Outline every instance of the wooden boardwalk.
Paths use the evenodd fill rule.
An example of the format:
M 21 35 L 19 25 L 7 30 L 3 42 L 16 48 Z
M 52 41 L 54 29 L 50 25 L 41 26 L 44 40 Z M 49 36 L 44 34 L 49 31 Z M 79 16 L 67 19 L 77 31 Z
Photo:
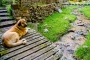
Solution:
M 7 48 L 8 52 L 0 57 L 1 60 L 59 60 L 60 56 L 57 54 L 58 52 L 59 51 L 55 50 L 55 46 L 54 48 L 51 43 L 43 36 L 39 33 L 38 34 L 35 30 L 31 29 L 30 29 L 27 34 L 23 37 L 21 37 L 27 40 L 27 44 L 26 45 L 22 45 L 15 47 L 11 48 Z M 7 15 L 3 16 L 1 13 L 3 13 L 1 11 L 5 11 L 4 12 L 3 14 L 7 14 L 5 10 L 6 9 L 0 9 L 0 13 L 1 16 L 0 17 L 2 17 L 1 21 L 0 22 L 0 34 L 1 35 L 6 31 L 13 25 L 14 25 L 15 20 L 14 22 L 13 19 L 8 18 L 7 20 Z M 0 36 L 0 40 L 1 40 L 1 36 Z M 1 43 L 0 45 L 2 45 Z

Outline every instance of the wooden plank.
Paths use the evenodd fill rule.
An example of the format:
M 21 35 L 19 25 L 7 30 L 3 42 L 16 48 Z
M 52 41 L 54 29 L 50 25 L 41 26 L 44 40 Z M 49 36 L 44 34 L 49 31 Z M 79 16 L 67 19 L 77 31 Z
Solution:
M 0 8 L 0 13 L 4 13 L 8 11 L 6 9 L 2 9 L 2 11 Z
M 13 26 L 7 26 L 9 27 L 0 28 L 3 33 L 12 27 Z
M 28 32 L 27 34 L 22 37 L 23 38 L 25 38 L 29 36 L 32 36 L 38 33 L 34 32 Z
M 54 48 L 55 47 L 51 47 L 51 46 L 52 45 L 48 46 L 40 50 L 39 51 L 27 56 L 21 59 L 22 60 L 32 60 L 37 57 L 41 55 Z
M 15 60 L 22 60 L 19 58 L 23 58 L 28 56 L 26 55 L 30 55 L 34 53 L 35 53 L 41 49 L 42 49 L 50 45 L 50 42 L 46 42 L 44 43 L 39 45 L 39 46 L 32 48 L 32 49 L 20 54 L 13 57 Z M 29 60 L 30 60 L 30 59 L 29 58 Z
M 9 49 L 8 48 L 8 53 L 7 54 L 19 49 L 27 46 L 34 43 L 39 41 L 45 38 L 43 36 L 42 39 L 38 38 L 42 36 L 39 35 L 35 38 L 33 39 L 32 37 L 37 35 L 38 34 L 34 34 L 31 36 L 27 38 L 29 38 L 28 41 L 26 37 L 27 43 L 26 45 L 22 45 Z M 31 38 L 31 39 L 30 40 L 30 38 Z M 32 40 L 32 41 L 31 42 L 31 40 Z
M 1 17 L 0 15 L 0 19 L 2 20 L 3 19 L 7 20 L 8 19 L 13 19 L 8 16 Z
M 1 22 L 0 24 L 0 28 L 3 28 L 14 25 L 15 23 L 15 21 L 4 21 L 6 22 Z
M 51 57 L 51 58 L 45 60 L 59 60 L 60 56 L 56 53 L 56 54 Z
M 26 38 L 25 39 L 31 38 L 40 34 L 37 33 L 35 32 L 30 32 L 28 33 L 24 36 L 20 39 Z
M 45 40 L 41 40 L 38 42 L 36 42 L 32 44 L 22 48 L 12 52 L 3 56 L 7 57 L 4 59 L 8 59 L 19 54 L 31 49 L 43 43 L 47 42 L 47 40 L 43 39 Z M 29 43 L 29 42 L 28 41 L 28 43 Z
M 57 53 L 57 51 L 53 51 L 53 49 L 44 54 L 32 60 L 44 60 L 56 53 Z
M 5 13 L 7 12 L 3 13 L 0 13 L 0 16 L 9 16 L 9 13 Z

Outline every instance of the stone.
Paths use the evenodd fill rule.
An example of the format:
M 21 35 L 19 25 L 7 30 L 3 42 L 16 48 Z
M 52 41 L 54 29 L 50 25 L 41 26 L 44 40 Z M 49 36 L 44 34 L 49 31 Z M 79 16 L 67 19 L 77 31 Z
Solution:
M 88 33 L 87 28 L 83 26 L 78 26 L 76 27 L 75 28 L 75 33 L 79 34 L 80 35 L 87 35 Z
M 74 32 L 75 31 L 75 27 L 71 28 L 69 31 L 68 29 L 68 34 L 70 32 Z
M 45 27 L 44 32 L 48 32 L 48 29 L 46 28 Z
M 62 13 L 62 11 L 59 7 L 58 12 L 61 13 Z

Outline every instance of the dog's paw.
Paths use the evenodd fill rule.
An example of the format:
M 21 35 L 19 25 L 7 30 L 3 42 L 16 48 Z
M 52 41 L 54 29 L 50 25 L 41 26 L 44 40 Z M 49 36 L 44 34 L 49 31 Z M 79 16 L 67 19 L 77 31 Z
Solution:
M 26 32 L 29 33 L 27 32 L 31 29 L 30 28 L 26 28 Z
M 23 42 L 21 43 L 26 44 L 27 43 L 26 39 L 22 39 Z

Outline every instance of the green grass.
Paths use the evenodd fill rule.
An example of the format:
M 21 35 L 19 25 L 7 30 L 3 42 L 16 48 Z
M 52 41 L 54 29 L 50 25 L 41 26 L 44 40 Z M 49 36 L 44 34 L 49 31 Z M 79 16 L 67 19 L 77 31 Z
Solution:
M 80 10 L 83 14 L 84 12 L 84 15 L 90 19 L 90 12 L 89 14 L 90 10 L 90 6 L 86 6 L 81 9 Z
M 7 11 L 9 14 L 10 16 L 11 9 L 11 5 L 7 5 L 6 7 Z
M 1 51 L 0 52 L 0 56 L 1 56 L 7 53 L 9 51 L 7 50 L 3 50 Z
M 51 15 L 45 18 L 46 19 L 42 22 L 44 23 L 39 23 L 38 27 L 38 31 L 43 35 L 49 40 L 52 42 L 55 42 L 56 41 L 63 35 L 67 32 L 67 30 L 71 28 L 69 21 L 74 22 L 76 20 L 76 16 L 72 15 L 71 13 L 74 8 L 77 8 L 74 6 L 70 6 L 62 9 L 64 11 L 61 13 L 55 12 Z M 44 29 L 47 28 L 48 30 L 48 32 L 44 32 Z M 67 20 L 65 20 L 65 17 L 67 17 Z M 45 26 L 45 25 L 46 25 L 47 26 Z
M 79 60 L 83 59 L 84 60 L 90 60 L 90 32 L 87 36 L 87 40 L 86 40 L 85 44 L 78 48 L 78 49 L 75 54 L 75 55 Z M 82 47 L 85 46 L 87 47 Z

